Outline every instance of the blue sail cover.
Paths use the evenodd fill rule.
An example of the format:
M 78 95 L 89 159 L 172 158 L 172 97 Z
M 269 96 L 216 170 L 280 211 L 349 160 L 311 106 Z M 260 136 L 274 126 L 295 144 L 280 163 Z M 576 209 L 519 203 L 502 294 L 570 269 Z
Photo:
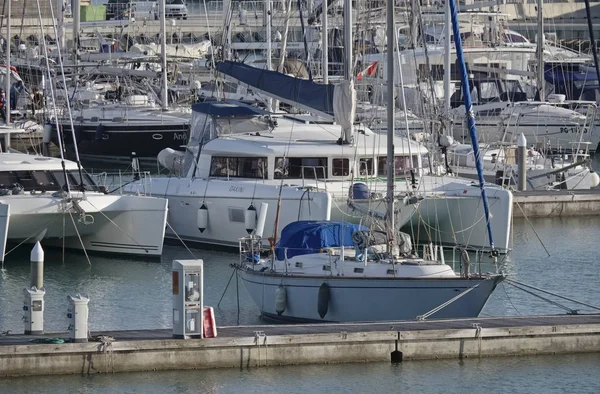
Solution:
M 197 103 L 192 105 L 192 111 L 220 117 L 249 117 L 269 114 L 268 112 L 260 108 L 256 107 L 234 100 L 224 100 L 220 101 L 209 101 Z
M 274 71 L 267 70 L 256 68 L 246 64 L 232 61 L 223 61 L 217 63 L 216 67 L 218 71 L 230 76 L 243 83 L 265 92 L 275 98 L 290 104 L 298 104 L 310 109 L 317 111 L 325 115 L 334 116 L 333 98 L 334 96 L 334 85 L 330 84 L 318 84 L 311 81 L 293 77 Z
M 368 227 L 339 221 L 298 221 L 288 224 L 282 231 L 280 240 L 277 244 L 275 250 L 277 260 L 284 260 L 285 256 L 285 250 L 287 247 L 287 257 L 290 258 L 294 256 L 312 253 L 316 253 L 323 248 L 347 246 L 355 246 L 351 236 L 357 231 L 369 231 Z

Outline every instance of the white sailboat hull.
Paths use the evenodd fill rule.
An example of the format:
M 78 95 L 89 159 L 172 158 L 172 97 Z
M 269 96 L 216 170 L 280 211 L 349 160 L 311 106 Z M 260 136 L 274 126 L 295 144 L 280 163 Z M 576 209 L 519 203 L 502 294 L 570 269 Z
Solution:
M 265 316 L 279 320 L 314 322 L 350 322 L 375 321 L 414 320 L 469 289 L 478 286 L 471 291 L 431 316 L 431 318 L 462 318 L 477 317 L 485 305 L 489 297 L 503 276 L 498 275 L 482 278 L 425 278 L 405 279 L 389 278 L 305 277 L 257 272 L 250 269 L 240 269 L 240 275 L 251 297 Z M 318 310 L 319 298 L 319 289 L 323 283 L 328 283 L 330 296 L 326 315 L 321 317 Z M 278 314 L 276 308 L 276 291 L 282 285 L 286 291 L 286 303 L 284 313 Z
M 169 213 L 168 220 L 174 231 L 167 230 L 166 237 L 174 239 L 180 238 L 186 241 L 237 247 L 239 238 L 248 235 L 243 216 L 251 204 L 258 210 L 263 202 L 269 204 L 264 233 L 268 237 L 274 235 L 280 181 L 218 180 L 193 179 L 168 177 L 158 177 L 126 185 L 123 190 L 129 193 L 142 193 L 164 197 L 169 200 Z M 423 199 L 417 204 L 404 206 L 398 211 L 396 219 L 398 226 L 426 226 L 432 239 L 417 239 L 428 243 L 432 241 L 454 245 L 458 243 L 474 248 L 489 248 L 489 243 L 484 212 L 479 188 L 467 181 L 459 182 L 453 177 L 440 177 L 424 176 L 419 179 L 420 186 L 415 193 Z M 353 223 L 365 223 L 365 213 L 371 211 L 380 216 L 385 214 L 385 202 L 359 201 L 354 205 L 348 203 L 348 192 L 351 182 L 318 182 L 306 180 L 303 187 L 313 187 L 315 192 L 298 186 L 283 187 L 277 238 L 285 225 L 298 220 L 341 220 Z M 487 190 L 492 218 L 491 222 L 494 235 L 495 246 L 501 254 L 509 251 L 510 227 L 512 216 L 512 195 L 509 191 L 490 186 Z M 197 212 L 204 202 L 208 210 L 208 225 L 204 231 L 200 231 L 197 224 Z M 375 181 L 369 183 L 370 192 L 379 192 L 385 188 L 385 182 Z M 398 191 L 406 189 L 406 181 L 398 181 L 395 186 Z M 359 210 L 355 209 L 356 205 L 363 207 Z
M 63 246 L 69 248 L 100 252 L 130 255 L 157 256 L 162 255 L 167 211 L 167 200 L 158 198 L 120 195 L 108 195 L 97 193 L 86 193 L 85 196 L 73 193 L 76 206 L 65 199 L 47 194 L 33 194 L 10 195 L 0 197 L 0 203 L 10 205 L 10 217 L 7 236 L 8 242 L 34 242 L 39 239 L 45 245 Z
M 416 204 L 404 205 L 401 200 L 396 204 L 400 207 L 396 214 L 396 226 L 407 229 L 412 226 L 414 231 L 406 230 L 411 234 L 415 234 L 415 242 L 422 243 L 437 242 L 450 245 L 463 245 L 474 248 L 489 248 L 490 244 L 481 193 L 477 185 L 472 183 L 452 181 L 453 177 L 422 177 L 422 182 L 427 183 L 424 190 L 432 190 L 428 193 L 416 193 L 424 198 Z M 497 187 L 486 187 L 491 219 L 490 222 L 494 238 L 494 246 L 501 253 L 505 253 L 510 250 L 510 230 L 512 218 L 513 195 L 510 191 Z M 375 212 L 382 218 L 386 211 L 386 204 L 384 200 L 374 201 L 354 201 L 355 206 L 361 206 L 360 212 L 368 210 Z M 333 219 L 350 221 L 356 223 L 362 218 L 346 203 L 347 211 L 332 214 Z M 342 206 L 342 200 L 333 205 L 337 207 Z

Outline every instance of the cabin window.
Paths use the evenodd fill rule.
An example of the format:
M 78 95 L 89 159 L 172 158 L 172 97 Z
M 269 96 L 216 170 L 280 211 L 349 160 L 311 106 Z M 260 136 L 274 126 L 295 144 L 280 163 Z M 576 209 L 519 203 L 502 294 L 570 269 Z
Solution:
M 34 181 L 38 186 L 44 189 L 55 189 L 56 187 L 56 183 L 53 177 L 52 177 L 50 173 L 33 171 L 31 174 Z
M 411 161 L 409 156 L 395 156 L 394 163 L 394 168 L 395 176 L 402 175 L 409 169 L 418 166 L 418 159 L 415 155 L 414 162 L 411 167 Z M 381 176 L 387 176 L 387 156 L 380 156 L 378 159 L 378 174 Z
M 97 191 L 98 187 L 92 179 L 87 173 L 84 173 L 80 176 L 78 172 L 73 171 L 69 173 L 70 181 L 73 186 L 76 187 L 80 186 L 82 183 L 86 190 L 90 190 Z
M 488 102 L 498 98 L 500 95 L 497 84 L 494 82 L 480 82 L 480 96 L 481 102 Z
M 349 167 L 349 159 L 341 158 L 334 158 L 336 159 L 332 159 L 332 175 L 335 176 L 348 176 L 350 172 Z
M 229 208 L 228 210 L 230 223 L 231 222 L 244 223 L 245 221 L 245 213 L 243 209 L 237 208 Z
M 16 175 L 17 181 L 21 186 L 27 190 L 32 189 L 33 189 L 37 186 L 30 172 L 28 171 L 15 171 L 14 174 Z
M 275 159 L 275 170 L 274 175 L 276 179 L 288 178 L 297 179 L 303 178 L 310 179 L 326 179 L 328 172 L 327 158 L 286 158 L 280 157 Z
M 16 182 L 16 178 L 9 172 L 1 172 L 0 175 L 0 187 L 3 188 L 11 188 L 13 187 L 15 182 Z
M 259 157 L 213 157 L 211 163 L 210 176 L 221 177 L 232 177 L 255 178 L 263 179 L 266 173 L 267 158 Z
M 66 189 L 66 185 L 64 173 L 63 171 L 54 171 L 50 174 L 54 177 L 56 184 L 54 188 L 56 190 L 62 189 Z M 81 183 L 81 179 L 79 173 L 76 171 L 70 171 L 67 173 L 68 177 L 69 186 L 74 189 L 77 189 Z M 92 179 L 87 173 L 82 173 L 83 183 L 85 190 L 92 191 L 98 191 L 98 187 Z
M 374 175 L 375 171 L 374 164 L 374 160 L 371 158 L 361 158 L 359 161 L 359 170 L 358 168 L 359 175 L 363 176 Z

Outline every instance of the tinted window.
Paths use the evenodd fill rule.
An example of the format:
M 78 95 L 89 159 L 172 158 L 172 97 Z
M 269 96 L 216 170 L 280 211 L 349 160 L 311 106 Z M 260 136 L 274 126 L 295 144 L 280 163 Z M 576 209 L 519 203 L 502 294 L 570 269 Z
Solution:
M 0 175 L 0 187 L 3 188 L 12 188 L 16 180 L 16 176 L 15 178 L 12 173 L 8 172 L 1 172 Z
M 213 157 L 211 163 L 210 176 L 223 177 L 233 177 L 256 178 L 262 179 L 266 177 L 267 163 L 267 159 L 263 158 L 247 157 L 249 158 L 223 157 Z
M 349 159 L 342 158 L 344 159 L 333 159 L 332 162 L 332 175 L 335 176 L 348 176 L 349 174 Z
M 278 157 L 275 162 L 275 178 L 294 178 L 298 179 L 302 178 L 311 179 L 323 179 L 327 177 L 328 169 L 327 158 L 286 158 Z

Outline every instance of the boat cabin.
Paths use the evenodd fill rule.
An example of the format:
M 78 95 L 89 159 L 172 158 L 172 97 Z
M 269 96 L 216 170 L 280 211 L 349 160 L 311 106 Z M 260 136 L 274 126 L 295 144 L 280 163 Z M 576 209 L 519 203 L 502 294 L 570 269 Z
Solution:
M 66 189 L 67 182 L 72 190 L 81 190 L 81 185 L 88 191 L 104 192 L 104 188 L 97 185 L 91 177 L 86 173 L 82 171 L 82 176 L 80 177 L 79 172 L 74 163 L 70 162 L 66 165 L 66 171 L 63 170 L 59 159 L 46 157 L 15 153 L 6 154 L 2 154 L 0 162 L 0 195 L 5 195 L 16 188 L 23 191 L 30 192 L 53 192 Z
M 205 102 L 194 106 L 192 119 L 190 144 L 184 160 L 184 173 L 190 177 L 237 178 L 272 180 L 282 179 L 311 180 L 337 180 L 388 177 L 386 135 L 374 133 L 366 128 L 358 127 L 354 136 L 356 145 L 339 144 L 340 126 L 302 121 L 294 117 L 275 117 L 262 109 L 236 102 Z M 418 170 L 424 166 L 427 150 L 416 142 L 398 138 L 394 163 L 396 177 L 410 176 L 410 170 Z

